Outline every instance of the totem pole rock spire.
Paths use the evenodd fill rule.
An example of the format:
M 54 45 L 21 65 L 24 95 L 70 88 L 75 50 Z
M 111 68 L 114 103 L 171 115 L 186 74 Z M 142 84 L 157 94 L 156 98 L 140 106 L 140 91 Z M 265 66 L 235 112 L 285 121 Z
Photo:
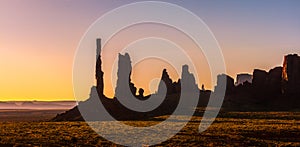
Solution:
M 99 97 L 103 97 L 104 96 L 103 89 L 104 88 L 103 75 L 104 74 L 102 70 L 101 52 L 101 40 L 99 37 L 96 41 L 97 47 L 96 52 L 97 50 L 96 57 L 96 69 L 95 74 L 97 82 L 97 90 Z

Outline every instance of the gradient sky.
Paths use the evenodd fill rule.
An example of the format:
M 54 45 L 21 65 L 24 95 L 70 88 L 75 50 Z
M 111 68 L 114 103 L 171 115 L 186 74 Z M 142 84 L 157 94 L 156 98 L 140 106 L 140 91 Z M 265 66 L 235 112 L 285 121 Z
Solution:
M 75 53 L 78 44 L 82 36 L 88 28 L 94 21 L 105 13 L 115 8 L 136 1 L 132 0 L 30 0 L 0 0 L 0 101 L 17 100 L 74 100 L 72 85 L 72 66 Z M 287 0 L 283 1 L 277 0 L 250 0 L 246 1 L 232 0 L 212 0 L 208 1 L 190 0 L 185 1 L 181 0 L 171 0 L 167 2 L 176 4 L 188 9 L 204 20 L 214 34 L 222 49 L 226 64 L 227 72 L 230 76 L 235 77 L 237 73 L 252 73 L 254 68 L 258 68 L 268 70 L 274 67 L 282 64 L 284 55 L 290 53 L 296 53 L 300 54 L 300 1 L 296 0 Z M 208 83 L 203 82 L 206 85 L 213 86 Z M 138 80 L 136 81 L 139 86 Z

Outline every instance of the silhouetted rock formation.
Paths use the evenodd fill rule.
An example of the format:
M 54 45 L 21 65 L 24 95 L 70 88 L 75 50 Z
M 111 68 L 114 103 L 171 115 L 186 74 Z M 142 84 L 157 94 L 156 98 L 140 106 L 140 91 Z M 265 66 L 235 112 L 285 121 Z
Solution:
M 234 83 L 234 79 L 229 76 L 225 74 L 221 74 L 217 76 L 217 85 L 215 87 L 215 91 L 219 91 L 219 89 L 222 89 L 218 86 L 222 84 L 220 84 L 221 79 L 226 79 L 226 89 L 225 94 L 228 95 L 232 94 L 234 91 L 235 86 Z
M 91 89 L 89 98 L 86 100 L 88 101 L 80 102 L 77 104 L 81 106 L 81 112 L 84 112 L 86 117 L 85 116 L 86 120 L 88 120 L 93 121 L 91 120 L 96 120 L 98 114 L 100 113 L 98 109 L 97 111 L 97 107 L 90 109 L 88 108 L 92 108 L 89 106 L 92 106 L 96 104 L 99 99 L 97 90 L 95 86 L 94 85 Z M 65 113 L 59 114 L 52 120 L 54 121 L 79 121 L 84 120 L 80 112 L 79 113 L 78 105 L 70 110 L 66 111 Z M 83 109 L 85 110 L 82 110 Z
M 254 110 L 290 110 L 299 109 L 300 99 L 300 57 L 297 55 L 287 55 L 284 59 L 283 67 L 276 67 L 272 69 L 268 72 L 262 70 L 256 69 L 254 70 L 252 83 L 247 82 L 242 85 L 238 85 L 234 87 L 233 93 L 229 93 L 226 89 L 226 95 L 223 107 L 230 110 L 245 110 L 249 111 Z M 229 88 L 231 84 L 227 84 L 227 89 Z
M 218 75 L 217 80 L 217 84 L 213 92 L 205 89 L 203 84 L 201 91 L 195 81 L 194 75 L 190 73 L 187 65 L 183 65 L 181 77 L 177 82 L 173 82 L 166 69 L 163 69 L 160 82 L 158 88 L 157 93 L 148 96 L 144 96 L 144 90 L 140 88 L 137 95 L 137 89 L 131 81 L 131 75 L 132 67 L 130 57 L 127 52 L 123 55 L 119 54 L 117 79 L 117 83 L 115 91 L 115 97 L 112 99 L 107 98 L 103 92 L 103 76 L 101 56 L 101 40 L 97 38 L 97 52 L 96 71 L 95 71 L 97 83 L 96 87 L 92 87 L 89 99 L 85 102 L 81 102 L 74 108 L 62 114 L 59 114 L 52 120 L 57 121 L 74 121 L 83 120 L 83 117 L 88 120 L 99 120 L 98 116 L 102 114 L 102 108 L 96 107 L 100 100 L 108 113 L 117 120 L 139 120 L 151 118 L 157 116 L 172 114 L 177 107 L 181 96 L 187 101 L 186 106 L 189 106 L 189 104 L 198 102 L 197 106 L 206 107 L 212 93 L 216 94 L 221 91 L 222 86 L 226 86 L 225 96 L 223 106 L 224 110 L 253 111 L 259 111 L 290 110 L 299 109 L 300 101 L 300 58 L 297 54 L 285 56 L 284 60 L 283 67 L 276 67 L 267 72 L 259 69 L 255 69 L 252 76 L 249 74 L 242 74 L 238 75 L 236 85 L 234 79 L 225 74 Z M 165 96 L 161 104 L 156 108 L 148 112 L 137 112 L 125 107 L 120 100 L 127 100 L 131 98 L 143 101 L 149 98 L 157 98 L 161 96 Z M 198 95 L 197 99 L 188 99 L 192 96 L 191 93 Z M 226 85 L 222 85 L 222 81 L 226 81 Z M 100 117 L 102 120 L 107 118 Z M 189 107 L 187 110 L 191 110 Z
M 270 70 L 268 74 L 268 77 L 266 81 L 267 93 L 272 96 L 279 95 L 281 94 L 281 90 L 282 74 L 282 67 L 275 67 L 275 68 Z
M 235 85 L 237 86 L 241 84 L 244 84 L 245 82 L 250 83 L 252 83 L 253 76 L 250 74 L 245 73 L 243 74 L 238 74 L 236 78 L 236 82 Z
M 146 95 L 145 97 L 144 93 L 144 89 L 143 88 L 139 88 L 138 93 L 140 94 L 137 95 L 137 99 L 142 100 L 146 100 L 152 95 Z
M 130 57 L 128 53 L 124 53 L 126 54 L 124 55 L 119 54 L 118 63 L 117 82 L 115 90 L 115 97 L 117 98 L 121 98 L 129 94 L 126 93 L 129 91 L 130 91 L 133 96 L 136 96 L 136 93 L 137 89 L 131 81 L 131 73 L 132 69 Z
M 277 67 L 273 69 L 272 69 L 268 72 L 261 70 L 255 69 L 253 75 L 253 91 L 257 98 L 258 97 L 266 97 L 263 99 L 269 98 L 272 96 L 277 95 L 281 95 L 281 86 L 282 76 L 281 78 L 282 72 L 282 67 Z
M 230 84 L 227 83 L 227 87 L 226 94 L 223 107 L 232 110 L 249 110 L 247 111 L 256 110 L 264 110 L 273 109 L 275 105 L 278 105 L 279 98 L 282 94 L 281 93 L 281 85 L 282 77 L 281 79 L 282 70 L 281 66 L 276 68 L 272 69 L 268 72 L 259 69 L 255 69 L 253 73 L 253 79 L 252 83 L 247 81 L 242 84 L 232 87 L 232 78 Z M 227 90 L 232 89 L 229 91 Z
M 184 79 L 184 81 L 188 81 L 189 83 L 189 85 L 187 86 L 182 86 L 181 91 L 185 91 L 190 92 L 199 91 L 198 86 L 196 83 L 195 78 L 193 74 L 189 72 L 189 68 L 188 65 L 183 65 L 182 68 L 182 74 L 181 78 L 183 82 Z M 175 85 L 174 86 L 175 88 Z M 186 89 L 183 89 L 184 88 Z
M 266 82 L 268 74 L 267 72 L 263 70 L 255 69 L 253 73 L 253 80 L 252 82 L 254 91 L 259 95 L 263 92 L 265 91 Z
M 179 78 L 178 82 L 173 82 L 171 78 L 170 78 L 168 73 L 166 69 L 163 69 L 162 76 L 161 75 L 161 80 L 158 87 L 158 94 L 161 93 L 161 89 L 164 89 L 161 87 L 166 86 L 167 90 L 167 95 L 176 94 L 180 93 L 181 87 L 180 79 Z
M 283 66 L 283 74 L 282 72 L 283 80 L 283 86 L 282 88 L 284 93 L 285 93 L 292 96 L 295 95 L 300 95 L 300 89 L 299 91 L 300 83 L 300 57 L 296 54 L 292 54 L 294 55 L 289 55 L 285 56 Z
M 101 39 L 97 39 L 96 41 L 97 45 L 96 62 L 96 68 L 95 68 L 97 85 L 97 91 L 99 95 L 99 97 L 105 97 L 104 95 L 103 88 L 104 90 L 104 85 L 103 74 L 104 74 L 102 70 L 102 66 L 101 53 Z
M 97 81 L 97 85 L 96 87 L 92 87 L 90 92 L 90 96 L 87 100 L 83 102 L 79 102 L 78 105 L 62 114 L 58 114 L 55 118 L 51 119 L 54 121 L 80 121 L 84 120 L 79 110 L 79 104 L 83 109 L 87 108 L 91 108 L 83 111 L 90 112 L 90 113 L 87 117 L 88 120 L 96 120 L 97 117 L 96 117 L 99 112 L 96 107 L 94 108 L 88 107 L 93 105 L 98 102 L 99 98 L 102 102 L 104 101 L 106 105 L 110 102 L 105 96 L 103 92 L 104 87 L 104 83 L 103 76 L 104 74 L 102 70 L 101 50 L 101 39 L 97 39 L 96 42 L 96 62 L 95 73 L 95 77 Z
M 120 101 L 121 100 L 130 97 L 136 98 L 140 100 L 144 100 L 148 99 L 151 95 L 144 96 L 144 91 L 141 87 L 139 90 L 139 94 L 136 95 L 137 90 L 130 78 L 132 69 L 130 57 L 128 53 L 124 55 L 119 54 L 117 79 L 117 83 L 115 91 L 115 96 L 112 100 L 106 97 L 103 92 L 103 77 L 101 55 L 101 40 L 97 38 L 97 53 L 96 70 L 96 74 L 97 86 L 91 88 L 90 96 L 86 102 L 80 102 L 77 106 L 70 110 L 62 114 L 57 115 L 53 120 L 56 121 L 74 121 L 83 120 L 82 114 L 86 120 L 98 120 L 100 114 L 102 114 L 95 104 L 99 103 L 99 98 L 108 113 L 113 117 L 118 120 L 137 120 L 146 119 L 151 117 L 172 114 L 176 108 L 178 104 L 180 98 L 181 90 L 181 81 L 179 78 L 178 82 L 173 82 L 169 76 L 166 69 L 163 70 L 160 83 L 158 88 L 158 92 L 152 95 L 154 97 L 158 97 L 163 91 L 165 85 L 166 87 L 166 95 L 162 103 L 155 109 L 151 111 L 147 112 L 137 112 L 125 107 Z M 193 75 L 188 71 L 188 66 L 184 65 L 182 68 L 182 79 L 184 79 L 185 83 L 189 85 L 188 89 L 185 89 L 186 91 L 199 90 L 195 83 L 195 79 Z M 210 94 L 210 91 L 203 90 L 205 91 L 201 91 L 201 94 L 204 98 L 200 100 L 202 105 L 206 105 Z
M 166 86 L 167 90 L 167 95 L 169 95 L 173 93 L 173 90 L 174 86 L 172 85 L 172 81 L 169 76 L 169 74 L 168 74 L 166 69 L 163 69 L 161 80 L 158 87 L 160 88 L 158 88 L 158 92 L 160 95 L 163 86 Z

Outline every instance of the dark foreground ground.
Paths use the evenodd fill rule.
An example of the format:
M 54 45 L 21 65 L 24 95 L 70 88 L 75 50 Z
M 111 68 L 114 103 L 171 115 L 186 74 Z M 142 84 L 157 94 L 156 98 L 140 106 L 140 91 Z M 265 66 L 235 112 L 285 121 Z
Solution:
M 220 115 L 209 129 L 204 132 L 200 133 L 197 132 L 201 117 L 195 117 L 190 121 L 188 125 L 175 136 L 156 146 L 300 146 L 300 112 L 228 112 L 220 114 Z M 0 114 L 6 114 L 6 117 L 0 117 L 2 121 L 0 123 L 0 146 L 6 145 L 9 146 L 119 146 L 106 140 L 99 136 L 84 122 L 56 122 L 38 121 L 30 119 L 26 120 L 28 113 L 22 111 L 24 117 L 21 122 L 21 116 L 17 119 L 10 119 L 6 120 L 3 118 L 10 118 L 8 113 L 1 112 Z M 123 121 L 127 124 L 137 126 L 151 125 L 159 122 L 160 118 L 147 121 Z M 56 111 L 49 112 L 42 116 L 45 112 L 35 112 L 29 111 L 32 115 L 40 120 L 46 120 L 54 116 L 55 116 Z M 17 114 L 15 112 L 11 114 Z

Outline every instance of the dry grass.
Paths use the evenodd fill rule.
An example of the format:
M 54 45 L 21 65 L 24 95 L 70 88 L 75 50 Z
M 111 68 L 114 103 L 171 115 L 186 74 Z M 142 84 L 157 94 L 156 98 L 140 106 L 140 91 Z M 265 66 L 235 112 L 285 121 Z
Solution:
M 300 113 L 290 112 L 286 112 L 282 113 L 278 112 L 264 112 L 258 113 L 238 112 L 221 114 L 209 129 L 204 132 L 200 133 L 197 132 L 201 117 L 194 117 L 185 128 L 175 136 L 156 146 L 300 146 Z M 0 145 L 7 144 L 24 146 L 96 146 L 117 146 L 99 136 L 84 122 L 0 122 Z M 124 123 L 136 126 L 146 126 L 155 124 L 156 123 L 153 119 L 152 121 L 128 121 Z

